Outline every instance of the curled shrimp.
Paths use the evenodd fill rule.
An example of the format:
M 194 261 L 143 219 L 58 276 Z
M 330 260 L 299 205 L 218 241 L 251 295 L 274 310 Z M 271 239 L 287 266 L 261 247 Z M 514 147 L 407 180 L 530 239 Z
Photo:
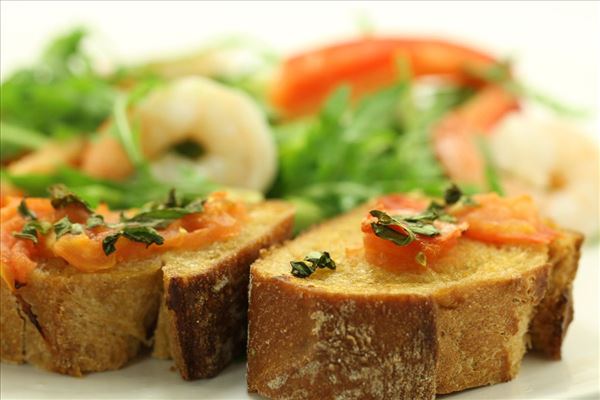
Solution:
M 258 106 L 244 93 L 202 77 L 188 77 L 175 80 L 164 86 L 156 89 L 132 111 L 133 120 L 139 122 L 142 152 L 151 162 L 152 168 L 159 177 L 169 180 L 183 164 L 215 182 L 226 185 L 263 191 L 267 189 L 275 176 L 277 159 L 275 143 L 265 118 Z M 119 142 L 106 130 L 97 142 L 90 145 L 84 155 L 82 169 L 89 174 L 98 177 L 117 179 L 131 175 L 133 168 Z M 203 154 L 189 158 L 172 151 L 176 146 L 201 147 Z
M 565 122 L 532 120 L 526 113 L 514 112 L 518 107 L 516 99 L 509 93 L 498 87 L 490 86 L 479 93 L 470 101 L 442 119 L 434 129 L 433 137 L 436 154 L 449 177 L 458 183 L 469 184 L 485 187 L 485 162 L 475 142 L 475 136 L 480 135 L 488 138 L 491 156 L 499 171 L 499 178 L 507 194 L 530 194 L 535 198 L 543 212 L 561 225 L 578 230 L 588 235 L 598 232 L 599 207 L 598 200 L 599 193 L 598 144 Z
M 597 234 L 600 215 L 599 195 L 600 191 L 599 151 L 597 143 L 573 124 L 557 119 L 534 117 L 525 113 L 512 113 L 493 129 L 490 136 L 490 150 L 501 175 L 505 190 L 510 194 L 530 193 L 548 215 L 561 225 L 578 230 L 587 235 Z

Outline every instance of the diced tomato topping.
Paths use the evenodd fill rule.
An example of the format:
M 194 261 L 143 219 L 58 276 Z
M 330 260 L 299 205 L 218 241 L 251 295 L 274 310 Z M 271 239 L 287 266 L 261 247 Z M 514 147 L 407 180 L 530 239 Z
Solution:
M 526 195 L 504 198 L 494 194 L 481 194 L 473 197 L 477 205 L 462 207 L 452 213 L 461 221 L 468 223 L 469 227 L 465 234 L 467 237 L 484 242 L 502 244 L 547 244 L 555 238 L 557 233 L 545 223 L 531 197 Z
M 246 210 L 244 204 L 226 199 L 225 193 L 215 193 L 209 197 L 202 212 L 188 215 L 171 223 L 167 228 L 158 231 L 165 241 L 161 246 L 154 244 L 149 246 L 120 237 L 115 244 L 116 250 L 107 256 L 102 247 L 102 240 L 114 232 L 113 228 L 103 226 L 87 229 L 81 234 L 65 234 L 57 240 L 53 233 L 46 236 L 38 235 L 38 245 L 29 240 L 15 237 L 12 233 L 21 231 L 26 221 L 17 211 L 21 198 L 3 197 L 1 201 L 1 269 L 2 277 L 12 289 L 19 284 L 25 284 L 29 275 L 36 267 L 39 259 L 50 257 L 60 257 L 79 270 L 85 272 L 92 272 L 111 268 L 121 261 L 144 258 L 173 249 L 198 249 L 216 241 L 220 241 L 238 234 L 246 218 Z M 40 220 L 53 223 L 67 215 L 72 222 L 84 224 L 89 216 L 85 208 L 78 205 L 69 205 L 65 209 L 55 210 L 48 199 L 32 199 L 26 199 L 27 206 Z M 115 223 L 119 222 L 119 214 L 108 209 L 104 204 L 97 208 L 96 213 L 101 214 L 106 222 Z
M 457 224 L 436 220 L 433 224 L 441 234 L 434 236 L 427 236 L 416 234 L 416 238 L 409 245 L 401 246 L 380 237 L 375 234 L 371 225 L 378 219 L 370 215 L 362 221 L 363 241 L 366 259 L 371 263 L 395 272 L 405 271 L 422 272 L 430 268 L 435 269 L 436 261 L 442 257 L 456 245 L 458 239 L 466 228 L 466 224 Z M 425 199 L 399 195 L 391 195 L 380 198 L 374 208 L 383 211 L 392 216 L 397 215 L 414 215 L 426 210 L 429 201 Z M 393 229 L 402 232 L 402 228 L 394 226 L 389 226 Z

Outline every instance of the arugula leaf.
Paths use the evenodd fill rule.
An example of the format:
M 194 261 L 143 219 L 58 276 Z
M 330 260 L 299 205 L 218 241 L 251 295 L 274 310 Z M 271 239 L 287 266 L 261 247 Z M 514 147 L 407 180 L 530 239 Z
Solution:
M 485 176 L 489 189 L 497 193 L 498 195 L 503 196 L 505 194 L 497 168 L 490 149 L 488 143 L 485 138 L 481 137 L 477 137 L 477 143 L 484 160 Z
M 33 139 L 33 132 L 56 138 L 62 138 L 73 135 L 92 132 L 109 116 L 115 93 L 111 84 L 97 74 L 91 67 L 90 61 L 83 50 L 82 43 L 86 33 L 82 29 L 77 29 L 56 39 L 49 45 L 37 64 L 30 68 L 19 70 L 2 83 L 1 88 L 0 114 L 3 123 L 29 133 L 27 142 L 10 144 L 10 151 L 1 151 L 3 160 L 31 147 L 32 142 L 37 146 L 41 140 Z M 9 137 L 15 137 L 8 130 Z M 5 133 L 3 124 L 3 138 Z
M 434 154 L 430 141 L 431 127 L 447 112 L 463 102 L 473 93 L 469 90 L 451 86 L 435 88 L 422 93 L 415 91 L 408 79 L 375 93 L 353 106 L 350 101 L 348 88 L 342 87 L 335 91 L 326 102 L 320 114 L 314 118 L 277 126 L 275 131 L 279 150 L 279 169 L 276 181 L 269 193 L 268 197 L 282 197 L 294 203 L 297 207 L 296 229 L 301 229 L 318 221 L 348 210 L 372 197 L 386 193 L 410 191 L 421 188 L 428 195 L 441 196 L 448 182 Z
M 94 207 L 101 203 L 106 203 L 113 209 L 126 209 L 135 208 L 164 197 L 164 193 L 168 192 L 173 187 L 177 187 L 179 193 L 186 198 L 196 198 L 203 197 L 217 189 L 218 186 L 197 175 L 187 174 L 183 170 L 178 179 L 168 182 L 163 182 L 149 175 L 143 174 L 135 174 L 130 178 L 124 181 L 113 181 L 91 177 L 78 170 L 68 167 L 62 167 L 50 174 L 29 174 L 17 175 L 5 173 L 4 178 L 13 185 L 23 190 L 32 196 L 42 197 L 47 195 L 47 188 L 55 184 L 64 184 L 78 196 Z
M 25 150 L 30 150 L 39 149 L 45 145 L 48 141 L 47 137 L 36 131 L 24 128 L 20 126 L 0 121 L 0 160 L 8 160 L 20 154 Z

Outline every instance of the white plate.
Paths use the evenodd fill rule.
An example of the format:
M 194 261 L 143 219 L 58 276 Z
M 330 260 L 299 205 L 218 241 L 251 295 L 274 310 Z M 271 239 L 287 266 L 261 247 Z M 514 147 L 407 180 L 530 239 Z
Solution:
M 245 362 L 237 361 L 217 377 L 209 380 L 186 382 L 170 369 L 171 362 L 143 358 L 118 371 L 92 374 L 82 378 L 74 378 L 46 372 L 27 365 L 20 366 L 1 364 L 0 380 L 1 384 L 0 397 L 5 400 L 12 399 L 66 399 L 85 398 L 138 399 L 142 398 L 163 399 L 237 399 L 260 398 L 246 393 L 245 378 Z M 517 378 L 510 382 L 489 387 L 479 388 L 441 397 L 448 400 L 473 399 L 600 399 L 599 378 L 598 275 L 600 246 L 585 247 L 575 283 L 575 319 L 570 328 L 563 349 L 563 361 L 553 362 L 531 355 L 527 355 Z

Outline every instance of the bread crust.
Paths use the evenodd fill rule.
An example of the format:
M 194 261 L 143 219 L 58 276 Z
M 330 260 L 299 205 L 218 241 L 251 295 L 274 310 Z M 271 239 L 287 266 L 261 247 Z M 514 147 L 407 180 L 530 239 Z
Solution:
M 289 238 L 293 225 L 293 210 L 286 206 L 281 215 L 274 216 L 278 221 L 275 226 L 240 249 L 234 254 L 219 260 L 208 268 L 199 268 L 199 272 L 182 275 L 179 270 L 172 270 L 167 263 L 163 269 L 163 279 L 164 297 L 156 336 L 157 340 L 154 355 L 159 358 L 173 358 L 182 377 L 187 380 L 212 377 L 219 373 L 235 357 L 243 354 L 246 340 L 249 268 L 251 263 L 257 259 L 261 250 Z
M 538 307 L 529 329 L 532 349 L 553 360 L 560 360 L 562 343 L 573 317 L 573 302 L 572 289 L 577 270 L 581 247 L 583 242 L 583 235 L 573 231 L 563 231 L 560 235 L 550 246 L 550 256 L 552 271 L 550 276 L 548 289 L 542 301 Z
M 295 286 L 286 276 L 273 279 L 252 271 L 249 318 L 248 371 L 248 390 L 275 399 L 381 399 L 385 398 L 430 399 L 435 397 L 435 364 L 437 349 L 434 302 L 428 297 L 407 295 L 356 296 L 325 293 Z
M 2 361 L 26 362 L 48 370 L 75 376 L 90 372 L 118 369 L 135 356 L 143 343 L 147 343 L 156 315 L 160 290 L 160 263 L 149 261 L 133 270 L 124 268 L 111 273 L 104 272 L 83 274 L 74 272 L 67 264 L 58 260 L 53 260 L 32 272 L 27 284 L 17 289 L 13 294 L 4 282 L 2 288 L 3 312 L 8 311 L 9 320 L 2 319 Z
M 494 384 L 511 380 L 518 373 L 523 356 L 526 351 L 528 325 L 536 307 L 542 299 L 546 291 L 551 268 L 550 264 L 543 264 L 521 275 L 506 279 L 483 282 L 475 282 L 469 285 L 457 285 L 436 293 L 433 298 L 437 306 L 437 340 L 440 348 L 436 369 L 436 393 L 443 394 L 474 387 Z

